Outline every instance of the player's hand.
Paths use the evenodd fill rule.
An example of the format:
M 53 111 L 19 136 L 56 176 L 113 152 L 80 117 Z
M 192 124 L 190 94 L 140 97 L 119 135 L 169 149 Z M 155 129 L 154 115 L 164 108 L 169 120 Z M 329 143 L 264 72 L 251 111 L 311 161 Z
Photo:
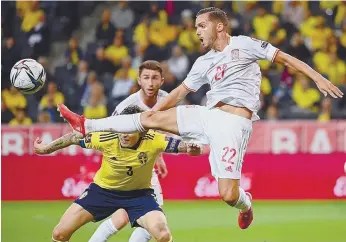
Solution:
M 167 176 L 168 172 L 167 167 L 164 160 L 163 159 L 162 155 L 161 155 L 157 158 L 156 163 L 157 171 L 159 175 L 161 178 L 165 178 Z
M 34 143 L 34 150 L 36 154 L 46 154 L 44 148 L 44 144 L 42 144 L 42 140 L 38 137 L 38 139 L 37 137 Z
M 339 88 L 334 85 L 328 80 L 322 76 L 316 82 L 316 84 L 318 88 L 323 94 L 325 96 L 329 95 L 328 94 L 334 98 L 342 98 L 344 94 L 341 92 Z
M 190 143 L 188 144 L 187 145 L 187 153 L 192 156 L 197 156 L 202 154 L 203 150 L 202 151 L 202 146 L 200 144 Z

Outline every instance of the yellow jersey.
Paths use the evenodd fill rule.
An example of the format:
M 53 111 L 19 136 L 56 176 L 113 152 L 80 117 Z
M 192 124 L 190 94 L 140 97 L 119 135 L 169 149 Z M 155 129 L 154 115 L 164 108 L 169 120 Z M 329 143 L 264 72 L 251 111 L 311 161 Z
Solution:
M 107 109 L 106 105 L 102 104 L 95 106 L 87 105 L 84 109 L 83 113 L 86 118 L 91 119 L 98 119 L 102 118 L 107 117 Z
M 23 121 L 21 122 L 20 122 L 16 119 L 15 118 L 10 121 L 9 124 L 11 126 L 26 125 L 30 125 L 32 124 L 32 120 L 28 117 L 25 117 Z
M 150 130 L 146 135 L 139 140 L 135 147 L 131 148 L 122 148 L 117 134 L 109 132 L 96 132 L 88 134 L 85 138 L 80 140 L 80 147 L 99 150 L 103 153 L 102 163 L 94 178 L 94 182 L 102 188 L 114 190 L 127 191 L 151 188 L 151 182 L 152 172 L 157 156 L 168 148 L 168 140 L 165 135 Z
M 57 106 L 57 104 L 61 103 L 65 103 L 63 102 L 65 101 L 63 93 L 59 92 L 57 92 L 53 94 L 54 105 Z M 49 106 L 49 95 L 47 94 L 43 96 L 41 100 L 39 106 L 40 104 L 40 108 L 45 109 L 43 108 L 48 108 Z

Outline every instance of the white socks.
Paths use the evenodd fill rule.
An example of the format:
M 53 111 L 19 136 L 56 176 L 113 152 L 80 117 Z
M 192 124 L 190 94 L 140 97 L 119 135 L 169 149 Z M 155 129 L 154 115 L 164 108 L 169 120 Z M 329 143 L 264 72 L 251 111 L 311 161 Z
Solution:
M 143 228 L 139 227 L 135 229 L 131 235 L 129 242 L 146 242 L 150 241 L 151 237 L 150 233 L 146 230 Z
M 89 242 L 106 242 L 110 237 L 118 232 L 118 231 L 114 226 L 112 222 L 111 218 L 109 218 L 100 225 L 89 240 Z M 146 242 L 150 241 L 151 237 L 150 233 L 146 230 L 140 227 L 137 227 L 133 232 L 130 237 L 129 242 Z
M 249 198 L 246 194 L 244 190 L 243 189 L 239 187 L 239 193 L 240 195 L 238 200 L 235 206 L 234 207 L 238 209 L 242 212 L 246 212 L 251 206 L 251 202 Z
M 89 240 L 89 242 L 106 242 L 112 235 L 117 233 L 118 231 L 114 226 L 112 222 L 111 218 L 109 218 L 100 225 Z
M 147 130 L 142 126 L 142 125 L 140 121 L 140 113 L 136 113 L 138 114 L 121 115 L 113 116 L 101 119 L 87 119 L 84 124 L 85 125 L 86 133 L 93 132 L 105 131 L 114 132 L 124 133 L 143 132 Z

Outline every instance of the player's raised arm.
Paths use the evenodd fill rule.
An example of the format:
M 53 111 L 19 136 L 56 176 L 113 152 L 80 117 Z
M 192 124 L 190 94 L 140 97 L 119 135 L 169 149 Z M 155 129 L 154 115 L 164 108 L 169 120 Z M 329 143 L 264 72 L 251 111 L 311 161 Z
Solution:
M 330 95 L 334 98 L 342 97 L 343 93 L 334 85 L 320 74 L 310 67 L 310 66 L 294 57 L 282 51 L 279 51 L 276 56 L 274 60 L 275 63 L 279 63 L 287 66 L 304 74 L 312 79 L 316 84 L 319 89 L 325 96 Z
M 169 93 L 169 95 L 156 105 L 152 110 L 155 111 L 161 111 L 166 110 L 173 107 L 185 98 L 186 95 L 191 92 L 196 92 L 203 84 L 207 83 L 207 79 L 205 78 L 205 74 L 207 69 L 206 67 L 207 65 L 205 61 L 202 56 L 197 59 L 193 65 L 190 71 L 185 79 L 182 84 Z
M 179 86 L 169 93 L 170 94 L 163 99 L 163 100 L 156 104 L 154 108 L 151 110 L 156 111 L 161 111 L 169 109 L 173 107 L 178 103 L 185 98 L 185 96 L 191 91 L 186 88 L 185 88 L 183 84 L 179 85 Z
M 61 149 L 65 148 L 71 145 L 75 145 L 79 144 L 80 139 L 82 138 L 80 134 L 76 133 L 69 133 L 55 140 L 48 144 L 43 144 L 40 138 L 36 138 L 36 139 L 34 143 L 34 150 L 36 154 L 49 154 Z
M 310 66 L 294 57 L 278 49 L 267 42 L 244 36 L 241 36 L 243 44 L 248 51 L 250 56 L 254 58 L 254 60 L 265 59 L 277 63 L 282 64 L 291 68 L 304 74 L 310 78 L 315 82 L 319 89 L 325 96 L 330 95 L 335 98 L 342 97 L 343 93 L 335 86 L 332 83 L 310 67 Z

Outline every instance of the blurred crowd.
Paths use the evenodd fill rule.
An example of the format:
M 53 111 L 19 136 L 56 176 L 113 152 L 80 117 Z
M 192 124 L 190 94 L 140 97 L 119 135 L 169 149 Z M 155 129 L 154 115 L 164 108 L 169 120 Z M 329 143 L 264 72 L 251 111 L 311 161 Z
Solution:
M 57 103 L 64 103 L 74 111 L 84 114 L 88 118 L 101 118 L 110 115 L 117 104 L 139 89 L 137 82 L 138 68 L 141 62 L 150 59 L 160 61 L 163 68 L 165 82 L 161 89 L 169 92 L 182 82 L 196 59 L 206 52 L 201 47 L 194 28 L 195 15 L 202 7 L 215 6 L 227 12 L 229 19 L 229 34 L 234 35 L 246 35 L 267 41 L 284 51 L 307 63 L 346 92 L 346 1 L 301 2 L 295 1 L 282 1 L 264 2 L 258 1 L 236 2 L 221 1 L 189 2 L 177 2 L 168 0 L 156 2 L 20 2 L 2 2 L 2 96 L 2 122 L 12 125 L 29 124 L 33 122 L 46 123 L 61 122 L 56 110 Z M 260 118 L 271 120 L 286 119 L 316 119 L 322 121 L 346 118 L 346 99 L 333 100 L 328 97 L 322 97 L 315 85 L 309 78 L 286 67 L 273 64 L 267 61 L 259 61 L 262 73 Z M 14 63 L 20 58 L 36 58 L 46 68 L 47 80 L 43 90 L 33 95 L 23 95 L 10 85 L 9 73 Z M 71 34 L 79 27 L 81 18 L 91 13 L 97 4 L 105 5 L 95 32 L 95 40 L 84 49 L 79 46 L 79 40 Z M 65 64 L 55 68 L 55 73 L 50 73 L 48 58 L 54 41 L 66 41 L 68 46 L 65 52 Z M 205 94 L 210 88 L 206 84 L 197 93 L 190 95 L 184 100 L 185 104 L 205 104 Z

